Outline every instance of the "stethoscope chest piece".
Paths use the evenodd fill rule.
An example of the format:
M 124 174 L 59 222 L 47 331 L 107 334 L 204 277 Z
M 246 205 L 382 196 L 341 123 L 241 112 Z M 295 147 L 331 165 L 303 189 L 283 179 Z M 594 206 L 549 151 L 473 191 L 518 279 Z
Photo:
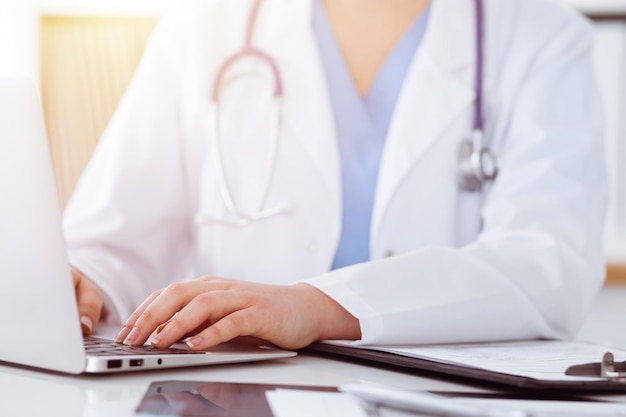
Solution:
M 498 173 L 498 169 L 496 157 L 490 148 L 482 147 L 482 132 L 475 130 L 473 140 L 466 140 L 462 141 L 459 147 L 457 165 L 458 163 L 458 178 L 459 186 L 462 190 L 472 192 L 480 191 L 485 183 L 494 180 Z

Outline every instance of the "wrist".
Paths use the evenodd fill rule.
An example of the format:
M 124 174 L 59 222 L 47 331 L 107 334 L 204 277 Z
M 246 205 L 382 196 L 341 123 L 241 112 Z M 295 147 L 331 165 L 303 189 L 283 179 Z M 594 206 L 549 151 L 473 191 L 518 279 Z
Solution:
M 316 341 L 327 340 L 361 340 L 361 332 L 359 320 L 336 301 L 317 288 L 305 283 L 300 283 L 295 285 L 302 290 L 313 313 L 313 318 L 316 322 Z

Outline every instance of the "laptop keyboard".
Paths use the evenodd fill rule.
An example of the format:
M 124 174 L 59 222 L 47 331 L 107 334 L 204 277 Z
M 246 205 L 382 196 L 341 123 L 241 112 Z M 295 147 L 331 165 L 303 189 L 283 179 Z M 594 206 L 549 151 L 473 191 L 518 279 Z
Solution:
M 97 356 L 120 356 L 143 355 L 191 354 L 206 354 L 206 352 L 198 352 L 175 348 L 156 348 L 150 345 L 134 346 L 129 346 L 109 340 L 95 337 L 85 337 L 84 340 L 85 351 L 88 355 Z

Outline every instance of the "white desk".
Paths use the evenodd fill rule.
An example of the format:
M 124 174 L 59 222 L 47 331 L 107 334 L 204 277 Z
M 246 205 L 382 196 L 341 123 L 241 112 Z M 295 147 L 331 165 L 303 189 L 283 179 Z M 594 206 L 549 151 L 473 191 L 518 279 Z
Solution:
M 134 416 L 133 412 L 151 382 L 159 380 L 176 380 L 242 382 L 332 386 L 366 381 L 387 384 L 403 388 L 455 391 L 480 391 L 480 389 L 401 373 L 308 355 L 301 355 L 294 358 L 249 364 L 211 366 L 184 370 L 175 370 L 101 376 L 66 376 L 0 365 L 0 417 L 39 416 L 77 417 L 82 416 L 113 416 L 117 417 Z
M 469 386 L 442 380 L 436 380 L 374 367 L 363 366 L 353 363 L 306 355 L 301 355 L 295 358 L 250 364 L 224 365 L 189 369 L 102 376 L 72 376 L 42 372 L 0 364 L 0 417 L 43 416 L 75 417 L 84 416 L 111 416 L 120 417 L 135 416 L 134 411 L 146 390 L 152 381 L 176 380 L 241 382 L 334 386 L 349 383 L 372 382 L 413 389 L 469 392 L 482 390 L 476 386 Z M 603 343 L 617 344 L 626 347 L 623 320 L 626 316 L 626 287 L 613 287 L 603 291 L 596 308 L 581 332 L 581 339 L 600 338 Z

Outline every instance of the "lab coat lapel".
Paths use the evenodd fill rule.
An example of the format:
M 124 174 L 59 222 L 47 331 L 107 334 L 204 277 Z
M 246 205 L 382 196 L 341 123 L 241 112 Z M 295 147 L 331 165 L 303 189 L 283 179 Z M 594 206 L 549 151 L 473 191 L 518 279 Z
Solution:
M 330 193 L 325 197 L 330 207 L 338 213 L 340 205 L 340 169 L 339 154 L 332 110 L 322 65 L 312 27 L 312 0 L 273 0 L 264 2 L 262 9 L 266 11 L 265 17 L 259 20 L 259 32 L 255 39 L 255 44 L 269 53 L 278 62 L 284 86 L 283 112 L 284 130 L 290 139 L 298 140 L 319 169 L 319 173 Z
M 396 108 L 382 157 L 373 218 L 373 231 L 375 232 L 387 206 L 402 181 L 433 142 L 442 135 L 447 126 L 464 111 L 471 111 L 474 98 L 473 70 L 475 57 L 475 23 L 473 2 L 465 0 L 433 0 L 426 34 L 408 72 Z M 255 34 L 255 45 L 271 54 L 279 66 L 284 86 L 283 119 L 287 136 L 299 141 L 319 169 L 318 173 L 328 188 L 327 203 L 333 209 L 340 209 L 341 185 L 339 154 L 331 105 L 321 61 L 312 29 L 312 0 L 265 0 Z
M 373 219 L 373 231 L 377 230 L 385 210 L 401 182 L 420 159 L 432 143 L 441 137 L 447 126 L 465 110 L 470 110 L 474 99 L 473 71 L 475 56 L 475 24 L 473 2 L 465 0 L 433 0 L 428 26 L 424 39 L 409 70 L 393 117 L 382 158 Z

